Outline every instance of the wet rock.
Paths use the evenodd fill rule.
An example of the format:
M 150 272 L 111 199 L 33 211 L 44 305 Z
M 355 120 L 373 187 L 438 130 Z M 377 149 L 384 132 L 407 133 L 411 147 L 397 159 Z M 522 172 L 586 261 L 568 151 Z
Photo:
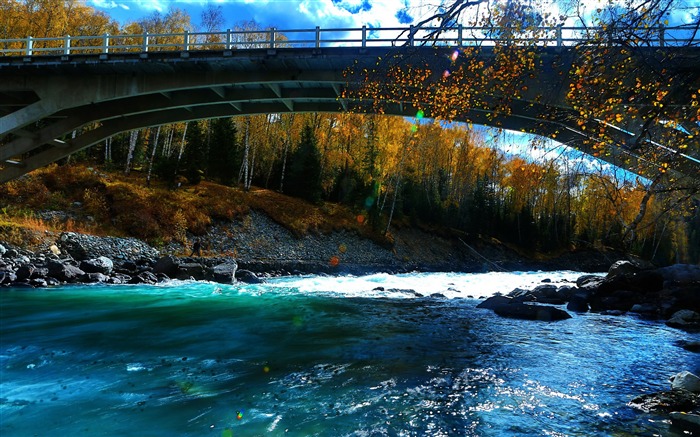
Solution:
M 129 280 L 129 284 L 148 284 L 152 285 L 158 283 L 158 279 L 155 274 L 149 271 L 145 271 L 140 273 Z
M 114 266 L 112 260 L 104 256 L 99 257 L 94 259 L 85 260 L 80 263 L 80 269 L 88 273 L 100 273 L 106 275 L 108 275 L 112 273 Z
M 604 281 L 603 277 L 596 275 L 583 275 L 577 279 L 576 284 L 577 288 L 581 290 L 588 291 L 592 291 L 597 290 L 598 286 Z
M 691 330 L 700 329 L 700 313 L 690 310 L 680 310 L 672 315 L 672 316 L 666 323 L 666 325 L 676 328 Z
M 79 268 L 67 263 L 56 261 L 49 261 L 48 266 L 48 272 L 50 276 L 55 278 L 62 282 L 75 282 L 79 281 L 81 277 L 86 273 Z
M 700 395 L 684 390 L 676 390 L 664 391 L 656 393 L 642 395 L 635 398 L 629 402 L 629 406 L 640 410 L 646 413 L 653 412 L 658 412 L 669 413 L 673 411 L 691 411 L 700 406 Z
M 652 316 L 657 314 L 658 310 L 658 306 L 650 303 L 644 304 L 635 304 L 630 308 L 629 312 L 643 315 L 648 316 Z
M 167 255 L 159 258 L 156 263 L 153 269 L 153 273 L 162 273 L 172 278 L 176 277 L 178 269 L 180 262 L 176 257 L 171 255 Z M 136 266 L 134 263 L 134 270 Z
M 476 308 L 490 309 L 492 310 L 499 306 L 506 305 L 510 304 L 512 300 L 510 297 L 502 296 L 492 296 L 487 299 L 476 306 Z
M 109 282 L 110 278 L 110 277 L 102 273 L 98 272 L 91 272 L 85 274 L 82 279 L 82 282 L 89 283 L 105 283 Z
M 637 264 L 627 260 L 620 260 L 613 263 L 610 267 L 608 271 L 607 278 L 613 278 L 622 275 L 633 274 L 639 272 L 642 268 Z
M 528 304 L 512 302 L 512 303 L 502 305 L 498 305 L 493 309 L 496 314 L 505 317 L 529 320 L 553 321 L 569 319 L 571 315 L 564 311 L 554 307 L 541 305 Z
M 42 278 L 33 278 L 29 280 L 29 284 L 36 288 L 44 288 L 48 286 L 48 284 L 46 280 Z
M 571 297 L 567 305 L 567 310 L 582 313 L 589 311 L 588 296 L 583 293 L 577 293 Z
M 236 282 L 236 271 L 238 267 L 237 263 L 232 260 L 228 261 L 217 265 L 215 265 L 212 269 L 213 280 L 217 282 L 227 284 L 231 284 Z
M 700 341 L 684 341 L 679 344 L 683 349 L 693 352 L 700 353 Z
M 198 280 L 203 280 L 205 277 L 205 269 L 203 265 L 198 263 L 192 262 L 180 263 L 176 275 L 176 279 L 187 280 L 191 279 Z
M 235 276 L 237 280 L 244 283 L 252 284 L 256 284 L 264 282 L 256 274 L 248 270 L 243 269 L 237 271 Z
M 685 390 L 694 393 L 700 393 L 700 378 L 692 373 L 687 371 L 683 371 L 675 375 L 670 378 L 672 384 L 671 386 L 673 390 Z
M 696 265 L 682 264 L 677 264 L 665 267 L 658 269 L 658 271 L 661 274 L 665 281 L 671 281 L 680 284 L 700 283 L 700 266 Z
M 17 281 L 25 281 L 29 279 L 32 275 L 35 269 L 35 267 L 33 264 L 29 263 L 30 264 L 24 264 L 19 267 L 16 271 L 16 275 Z
M 693 435 L 700 432 L 700 412 L 696 413 L 690 413 L 675 411 L 670 414 L 671 421 L 672 427 L 681 430 L 684 434 L 691 433 Z

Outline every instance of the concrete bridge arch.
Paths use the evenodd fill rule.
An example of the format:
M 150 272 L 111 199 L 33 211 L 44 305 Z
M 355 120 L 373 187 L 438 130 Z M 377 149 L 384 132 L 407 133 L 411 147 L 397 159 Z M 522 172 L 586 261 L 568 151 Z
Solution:
M 0 57 L 0 182 L 7 181 L 98 143 L 119 132 L 182 121 L 267 113 L 304 112 L 341 112 L 359 108 L 372 109 L 371 100 L 351 101 L 343 98 L 343 89 L 361 85 L 362 74 L 347 76 L 348 67 L 358 71 L 376 66 L 377 59 L 391 53 L 428 62 L 438 71 L 442 71 L 440 63 L 449 65 L 448 54 L 455 49 L 427 47 L 325 47 L 321 48 L 296 48 L 193 51 L 189 52 L 169 51 L 141 53 L 60 55 L 29 57 Z M 590 152 L 587 132 L 593 132 L 600 126 L 597 120 L 583 120 L 588 129 L 581 130 L 578 113 L 568 106 L 565 97 L 569 83 L 568 70 L 576 54 L 574 48 L 541 48 L 542 72 L 527 81 L 527 93 L 511 101 L 509 114 L 495 114 L 483 109 L 472 108 L 458 115 L 458 120 L 539 134 Z M 624 146 L 635 138 L 634 130 L 618 130 L 620 147 L 613 148 L 613 153 L 602 158 L 614 164 L 633 170 L 656 164 L 641 162 L 636 152 Z M 394 101 L 382 104 L 383 112 L 389 115 L 414 116 L 416 111 L 411 102 Z M 700 162 L 679 158 L 679 172 L 694 177 L 700 173 Z M 77 128 L 81 133 L 74 138 L 66 139 Z M 489 57 L 489 48 L 484 48 L 480 56 Z M 426 116 L 430 116 L 430 106 L 426 103 Z M 534 95 L 543 95 L 546 99 L 536 99 Z

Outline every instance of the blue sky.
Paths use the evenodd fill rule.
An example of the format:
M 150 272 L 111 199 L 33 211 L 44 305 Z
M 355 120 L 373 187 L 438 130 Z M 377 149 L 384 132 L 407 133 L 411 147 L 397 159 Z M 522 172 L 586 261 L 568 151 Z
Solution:
M 188 11 L 195 25 L 199 25 L 201 13 L 209 5 L 220 6 L 226 19 L 225 27 L 232 27 L 239 22 L 253 20 L 264 27 L 273 26 L 282 29 L 300 29 L 313 28 L 318 25 L 324 27 L 359 27 L 365 25 L 389 27 L 394 26 L 404 26 L 413 20 L 429 12 L 435 5 L 434 1 L 414 0 L 85 0 L 88 4 L 107 13 L 121 23 L 137 20 L 156 11 L 163 13 L 173 6 Z
M 225 27 L 233 27 L 236 23 L 253 20 L 263 27 L 276 27 L 280 29 L 302 29 L 313 28 L 318 25 L 324 28 L 373 26 L 392 27 L 405 26 L 432 13 L 439 4 L 451 2 L 444 0 L 85 0 L 87 4 L 107 13 L 121 23 L 137 20 L 156 11 L 164 13 L 172 6 L 188 11 L 195 25 L 199 25 L 201 13 L 209 4 L 221 7 L 226 19 Z M 692 22 L 700 9 L 700 0 L 684 0 L 674 9 L 669 17 L 671 24 Z M 583 14 L 592 12 L 611 3 L 622 3 L 622 0 L 586 0 Z M 554 16 L 571 15 L 566 24 L 573 24 L 572 10 L 567 14 L 559 9 L 555 0 L 541 0 L 534 3 L 549 3 L 548 8 Z M 560 4 L 569 4 L 572 2 L 564 1 Z

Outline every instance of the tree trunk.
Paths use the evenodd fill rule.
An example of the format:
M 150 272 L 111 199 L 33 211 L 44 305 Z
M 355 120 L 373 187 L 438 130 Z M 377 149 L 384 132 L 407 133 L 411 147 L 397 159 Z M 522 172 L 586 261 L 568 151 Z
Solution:
M 124 174 L 130 174 L 131 164 L 138 137 L 138 130 L 134 130 L 130 132 L 129 146 Z
M 244 140 L 244 152 L 243 161 L 239 173 L 238 180 L 238 184 L 242 184 L 240 183 L 243 182 L 245 190 L 248 178 L 249 168 L 249 161 L 250 144 L 249 140 L 250 116 L 246 117 Z
M 149 162 L 149 166 L 147 176 L 147 186 L 151 187 L 150 186 L 151 177 L 153 164 L 156 153 L 161 127 L 162 126 L 158 126 L 155 136 L 155 138 Z

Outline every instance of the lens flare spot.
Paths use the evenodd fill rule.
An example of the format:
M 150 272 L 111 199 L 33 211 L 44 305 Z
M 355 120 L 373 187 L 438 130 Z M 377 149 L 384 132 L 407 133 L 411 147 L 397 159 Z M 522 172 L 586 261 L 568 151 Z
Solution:
M 456 50 L 452 53 L 451 58 L 451 59 L 453 62 L 456 61 L 459 56 L 459 51 Z
M 340 253 L 345 253 L 347 250 L 347 246 L 344 244 L 340 244 L 338 248 L 338 249 Z
M 233 437 L 233 431 L 231 428 L 227 428 L 223 430 L 221 434 L 221 437 Z
M 243 416 L 242 412 L 241 411 L 237 411 L 236 414 L 236 419 L 238 420 L 242 420 Z
M 359 224 L 363 224 L 365 220 L 365 219 L 364 215 L 359 214 L 361 215 L 357 215 L 356 219 Z
M 449 70 L 445 70 L 443 73 L 443 77 L 446 78 L 450 76 L 451 74 L 451 72 Z
M 367 209 L 371 208 L 375 201 L 374 197 L 370 196 L 368 196 L 365 200 L 364 205 L 365 203 L 365 208 Z
M 411 126 L 411 132 L 415 133 L 416 131 L 417 133 L 418 126 L 417 128 L 417 124 L 416 126 L 415 124 Z
M 303 326 L 304 322 L 303 316 L 295 315 L 292 320 L 292 322 L 295 327 L 299 327 Z
M 416 114 L 416 118 L 419 120 L 423 118 L 424 118 L 424 112 L 421 108 L 420 110 L 418 110 Z
M 329 261 L 330 266 L 335 267 L 336 267 L 339 265 L 340 261 L 340 259 L 336 256 L 332 256 Z
M 267 365 L 266 364 L 263 368 L 263 372 L 265 373 L 269 373 L 270 371 L 270 367 Z

